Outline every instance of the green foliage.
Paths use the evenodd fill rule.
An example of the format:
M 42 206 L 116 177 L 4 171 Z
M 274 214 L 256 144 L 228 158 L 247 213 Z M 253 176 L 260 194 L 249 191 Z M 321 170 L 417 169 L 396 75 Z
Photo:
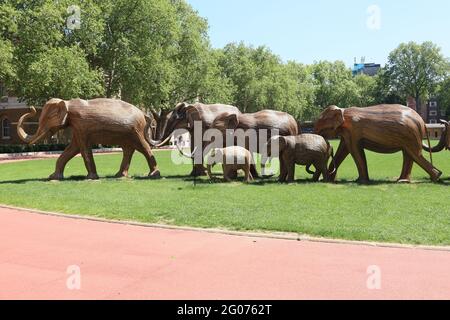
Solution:
M 440 83 L 436 92 L 436 95 L 440 109 L 446 111 L 447 115 L 450 115 L 450 77 L 447 77 L 445 80 Z
M 0 82 L 3 82 L 8 83 L 10 79 L 14 79 L 15 77 L 15 68 L 13 64 L 13 48 L 11 44 L 8 40 L 4 40 L 0 39 Z
M 102 76 L 100 72 L 91 70 L 90 69 L 82 50 L 76 47 L 66 48 L 52 48 L 36 56 L 36 60 L 29 66 L 24 75 L 24 79 L 21 83 L 20 92 L 21 96 L 26 97 L 29 104 L 33 104 L 42 105 L 50 97 L 56 97 L 65 99 L 103 96 Z
M 353 77 L 350 69 L 342 62 L 321 61 L 308 66 L 291 61 L 284 62 L 268 48 L 232 43 L 221 49 L 213 49 L 208 38 L 208 23 L 184 0 L 2 0 L 0 4 L 0 79 L 22 99 L 38 105 L 53 97 L 68 99 L 80 97 L 88 99 L 96 96 L 119 97 L 142 108 L 171 109 L 180 101 L 212 103 L 226 103 L 236 105 L 244 112 L 254 112 L 264 109 L 287 111 L 301 121 L 314 120 L 329 104 L 342 107 L 359 106 L 363 107 L 379 103 L 404 103 L 406 95 L 420 96 L 436 94 L 444 105 L 448 105 L 448 82 L 439 83 L 448 77 L 450 69 L 448 60 L 443 58 L 439 48 L 430 42 L 402 44 L 390 54 L 388 66 L 375 77 L 361 75 Z M 80 22 L 74 28 L 73 22 Z
M 321 110 L 331 105 L 336 105 L 344 108 L 358 104 L 358 89 L 357 85 L 354 81 L 352 75 L 351 70 L 345 66 L 343 62 L 339 61 L 333 62 L 323 61 L 314 64 L 313 69 L 313 77 L 315 82 L 316 90 L 315 94 L 316 98 L 315 103 Z
M 438 83 L 444 79 L 449 73 L 449 62 L 442 54 L 440 48 L 431 42 L 426 42 L 419 44 L 412 42 L 402 44 L 389 55 L 386 71 L 389 78 L 391 87 L 400 94 L 404 98 L 411 96 L 418 100 L 421 97 L 428 97 L 435 89 Z

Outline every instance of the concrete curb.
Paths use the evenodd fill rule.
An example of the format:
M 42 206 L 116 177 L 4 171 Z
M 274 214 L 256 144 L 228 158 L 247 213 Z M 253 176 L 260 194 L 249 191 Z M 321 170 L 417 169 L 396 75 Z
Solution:
M 390 243 L 385 243 L 362 241 L 356 241 L 322 238 L 292 233 L 272 232 L 247 232 L 233 231 L 222 229 L 210 229 L 190 227 L 176 226 L 160 224 L 142 223 L 130 221 L 125 221 L 111 220 L 89 216 L 74 215 L 23 208 L 0 204 L 0 208 L 8 209 L 31 213 L 70 219 L 91 221 L 96 222 L 115 224 L 134 226 L 149 228 L 183 231 L 194 232 L 200 232 L 214 234 L 254 238 L 259 238 L 305 242 L 331 244 L 344 245 L 363 246 L 379 248 L 399 249 L 420 250 L 450 252 L 450 246 L 436 246 L 410 245 Z
M 16 161 L 30 161 L 51 159 L 59 157 L 63 152 L 61 151 L 50 151 L 48 152 L 36 152 L 24 153 L 4 154 L 0 154 L 0 164 L 9 163 Z M 94 155 L 98 156 L 101 155 L 109 155 L 122 153 L 122 148 L 113 148 L 111 149 L 99 149 L 93 150 Z M 171 151 L 177 149 L 167 148 L 163 148 L 159 149 L 152 149 L 152 152 Z M 75 157 L 81 157 L 81 154 L 79 154 Z
M 63 151 L 47 151 L 45 152 L 30 152 L 22 153 L 0 154 L 0 160 L 9 160 L 29 158 L 32 160 L 35 158 L 52 156 L 59 155 L 63 153 Z M 107 149 L 94 149 L 93 152 L 95 154 L 102 154 L 120 152 L 123 150 L 119 148 L 109 148 Z

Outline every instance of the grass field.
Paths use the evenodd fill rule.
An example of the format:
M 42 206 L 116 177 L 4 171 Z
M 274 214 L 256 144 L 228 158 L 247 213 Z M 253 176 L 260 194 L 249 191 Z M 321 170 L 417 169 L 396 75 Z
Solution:
M 204 178 L 200 179 L 195 187 L 192 179 L 186 176 L 190 171 L 190 165 L 176 166 L 172 164 L 169 152 L 158 152 L 156 156 L 164 179 L 156 181 L 141 179 L 148 171 L 144 158 L 138 154 L 134 156 L 130 173 L 135 178 L 118 180 L 110 178 L 118 169 L 122 155 L 97 156 L 96 161 L 101 181 L 84 181 L 85 169 L 81 158 L 76 158 L 69 163 L 65 175 L 70 178 L 63 182 L 49 182 L 44 179 L 53 172 L 56 159 L 21 162 L 0 165 L 0 203 L 10 205 L 71 214 L 79 214 L 118 220 L 128 220 L 153 223 L 162 223 L 185 226 L 222 228 L 234 230 L 250 230 L 294 232 L 316 236 L 345 239 L 435 245 L 450 245 L 450 152 L 445 152 L 434 155 L 435 165 L 444 172 L 442 184 L 431 184 L 425 172 L 415 165 L 413 173 L 414 184 L 402 185 L 394 183 L 401 171 L 401 155 L 380 155 L 368 153 L 369 170 L 374 181 L 370 186 L 360 186 L 352 182 L 358 177 L 353 160 L 349 157 L 339 171 L 337 184 L 311 183 L 303 167 L 297 167 L 298 182 L 290 185 L 277 184 L 276 179 L 257 181 L 249 185 L 239 183 L 210 183 Z

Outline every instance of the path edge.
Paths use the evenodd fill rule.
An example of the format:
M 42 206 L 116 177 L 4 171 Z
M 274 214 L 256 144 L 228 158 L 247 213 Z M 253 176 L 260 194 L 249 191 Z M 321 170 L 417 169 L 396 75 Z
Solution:
M 32 209 L 0 204 L 0 208 L 7 209 L 41 215 L 70 219 L 122 225 L 158 229 L 204 233 L 243 237 L 293 241 L 302 242 L 318 243 L 372 247 L 379 248 L 402 249 L 418 250 L 437 251 L 450 252 L 450 246 L 438 246 L 416 245 L 363 241 L 346 240 L 316 237 L 302 234 L 278 232 L 257 232 L 235 231 L 223 229 L 211 228 L 202 228 L 161 224 L 146 223 L 122 220 L 113 220 L 85 215 L 69 214 Z

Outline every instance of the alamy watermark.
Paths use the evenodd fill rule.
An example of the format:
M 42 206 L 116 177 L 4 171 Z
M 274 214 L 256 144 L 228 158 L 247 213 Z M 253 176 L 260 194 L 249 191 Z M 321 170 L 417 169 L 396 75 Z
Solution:
M 368 16 L 366 21 L 366 25 L 368 29 L 373 31 L 377 31 L 381 29 L 382 20 L 382 16 L 381 9 L 378 5 L 372 5 L 367 8 L 367 12 Z
M 66 285 L 67 289 L 72 290 L 81 290 L 81 268 L 77 265 L 70 265 L 69 267 L 68 265 L 66 272 L 68 276 L 67 280 L 66 281 Z

